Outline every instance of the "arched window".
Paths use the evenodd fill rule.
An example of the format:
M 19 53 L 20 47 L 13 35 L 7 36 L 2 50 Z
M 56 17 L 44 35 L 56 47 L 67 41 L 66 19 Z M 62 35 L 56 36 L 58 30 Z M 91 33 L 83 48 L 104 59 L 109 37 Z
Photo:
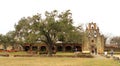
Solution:
M 92 43 L 94 43 L 94 40 L 91 40 Z
M 63 49 L 63 47 L 62 46 L 58 46 L 57 49 L 57 51 L 62 51 Z
M 66 46 L 65 49 L 67 51 L 72 51 L 72 47 L 70 46 Z
M 41 46 L 40 51 L 46 51 L 46 46 Z
M 92 30 L 94 27 L 93 23 L 91 26 Z

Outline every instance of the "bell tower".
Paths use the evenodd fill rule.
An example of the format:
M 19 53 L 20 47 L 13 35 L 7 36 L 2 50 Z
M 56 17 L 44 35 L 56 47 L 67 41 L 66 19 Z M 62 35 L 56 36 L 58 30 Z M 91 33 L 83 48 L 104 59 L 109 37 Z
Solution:
M 104 36 L 100 34 L 99 29 L 99 27 L 97 27 L 96 23 L 92 23 L 94 22 L 90 23 L 89 23 L 87 27 L 86 25 L 86 29 L 84 38 L 83 51 L 89 51 L 91 53 L 103 53 L 104 51 Z

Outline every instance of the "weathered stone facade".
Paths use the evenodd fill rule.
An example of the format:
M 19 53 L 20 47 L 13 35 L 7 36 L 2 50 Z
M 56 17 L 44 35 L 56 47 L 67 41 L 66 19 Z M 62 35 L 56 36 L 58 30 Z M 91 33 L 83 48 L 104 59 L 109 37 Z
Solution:
M 82 47 L 82 44 L 70 43 L 69 44 L 65 43 L 57 43 L 52 49 L 56 52 L 70 52 L 74 51 L 75 47 L 76 48 L 78 49 L 76 50 L 81 52 L 82 50 L 81 45 Z M 48 48 L 46 44 L 36 44 L 32 45 L 32 50 L 46 51 L 47 53 L 48 49 Z M 25 51 L 31 50 L 30 49 L 30 44 L 26 44 L 24 47 Z
M 82 45 L 82 52 L 85 53 L 83 52 L 96 53 L 103 53 L 104 51 L 104 36 L 100 34 L 99 29 L 96 24 L 97 23 L 93 23 L 93 21 L 91 24 L 90 22 L 86 28 L 85 34 L 84 35 L 84 39 L 83 37 L 84 41 Z

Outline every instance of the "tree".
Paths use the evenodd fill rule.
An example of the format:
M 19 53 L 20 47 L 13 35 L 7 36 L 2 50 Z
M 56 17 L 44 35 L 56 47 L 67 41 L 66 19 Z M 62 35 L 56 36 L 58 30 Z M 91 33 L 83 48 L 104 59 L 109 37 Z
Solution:
M 35 24 L 35 23 L 37 19 L 38 18 L 35 18 L 36 15 L 32 16 L 34 17 L 30 17 L 25 18 L 25 17 L 20 20 L 19 20 L 18 24 L 15 24 L 15 30 L 17 43 L 21 44 L 22 45 L 26 44 L 24 43 L 30 44 L 30 52 L 32 49 L 32 44 L 35 44 L 37 39 L 36 36 L 37 38 L 37 34 L 34 34 L 38 31 L 34 31 L 37 29 L 33 29 L 37 27 L 38 28 Z
M 111 38 L 110 43 L 113 44 L 119 44 L 120 46 L 120 36 L 115 36 Z
M 5 35 L 0 34 L 0 43 L 4 45 L 4 48 L 5 50 L 8 45 L 12 45 L 12 47 L 15 43 L 14 36 L 15 38 L 15 32 L 14 31 L 10 31 Z
M 10 31 L 5 35 L 8 39 L 8 42 L 7 43 L 11 45 L 14 45 L 16 43 L 15 38 L 15 31 Z
M 28 28 L 29 30 L 29 22 L 28 21 L 25 17 L 23 18 L 19 21 L 17 25 L 15 23 L 15 30 L 16 38 L 17 42 L 21 43 L 25 43 L 25 39 L 27 38 L 29 32 Z
M 4 41 L 5 43 L 4 36 L 5 35 L 0 34 L 0 44 L 4 45 L 5 47 Z
M 54 45 L 58 40 L 58 35 L 63 33 L 67 34 L 68 32 L 72 31 L 74 27 L 73 28 L 72 23 L 71 14 L 69 10 L 65 12 L 62 12 L 62 13 L 58 15 L 58 12 L 55 10 L 49 13 L 50 12 L 47 12 L 45 14 L 46 18 L 39 23 L 40 33 L 39 33 L 41 37 L 41 41 L 45 42 L 47 45 L 49 49 L 48 51 L 48 55 L 51 56 L 53 51 L 52 52 L 52 48 Z M 45 39 L 42 39 L 43 38 Z
M 40 41 L 45 43 L 46 44 L 47 44 L 49 50 L 48 51 L 48 56 L 52 56 L 53 49 L 52 51 L 52 49 L 56 42 L 59 40 L 67 42 L 69 42 L 67 41 L 76 42 L 75 37 L 75 35 L 78 40 L 80 38 L 77 38 L 79 34 L 79 37 L 80 35 L 79 33 L 81 32 L 74 26 L 73 25 L 72 13 L 71 15 L 70 10 L 68 10 L 64 12 L 58 13 L 58 11 L 56 10 L 52 10 L 54 11 L 48 12 L 46 10 L 45 15 L 44 19 L 43 17 L 42 19 L 41 14 L 34 15 L 31 17 L 26 18 L 22 18 L 18 23 L 19 24 L 15 25 L 16 33 L 17 39 L 19 39 L 19 41 L 26 43 L 35 43 L 36 41 Z M 72 38 L 72 39 L 69 38 L 73 37 Z
M 0 34 L 0 43 L 2 43 L 3 36 L 4 35 Z
M 67 36 L 68 41 L 67 42 L 75 43 L 82 44 L 83 40 L 83 34 L 84 34 L 82 26 L 81 25 L 77 27 L 74 27 L 75 29 L 68 33 L 68 38 Z
M 9 38 L 5 35 L 0 34 L 2 35 L 0 35 L 0 40 L 4 47 L 5 50 L 9 42 Z

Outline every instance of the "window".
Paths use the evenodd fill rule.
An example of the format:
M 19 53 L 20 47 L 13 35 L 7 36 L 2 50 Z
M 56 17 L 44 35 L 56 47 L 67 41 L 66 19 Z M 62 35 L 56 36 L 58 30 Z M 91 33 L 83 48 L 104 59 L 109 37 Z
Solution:
M 92 44 L 94 41 L 95 40 L 91 40 Z
M 93 23 L 91 26 L 92 30 L 94 27 Z

